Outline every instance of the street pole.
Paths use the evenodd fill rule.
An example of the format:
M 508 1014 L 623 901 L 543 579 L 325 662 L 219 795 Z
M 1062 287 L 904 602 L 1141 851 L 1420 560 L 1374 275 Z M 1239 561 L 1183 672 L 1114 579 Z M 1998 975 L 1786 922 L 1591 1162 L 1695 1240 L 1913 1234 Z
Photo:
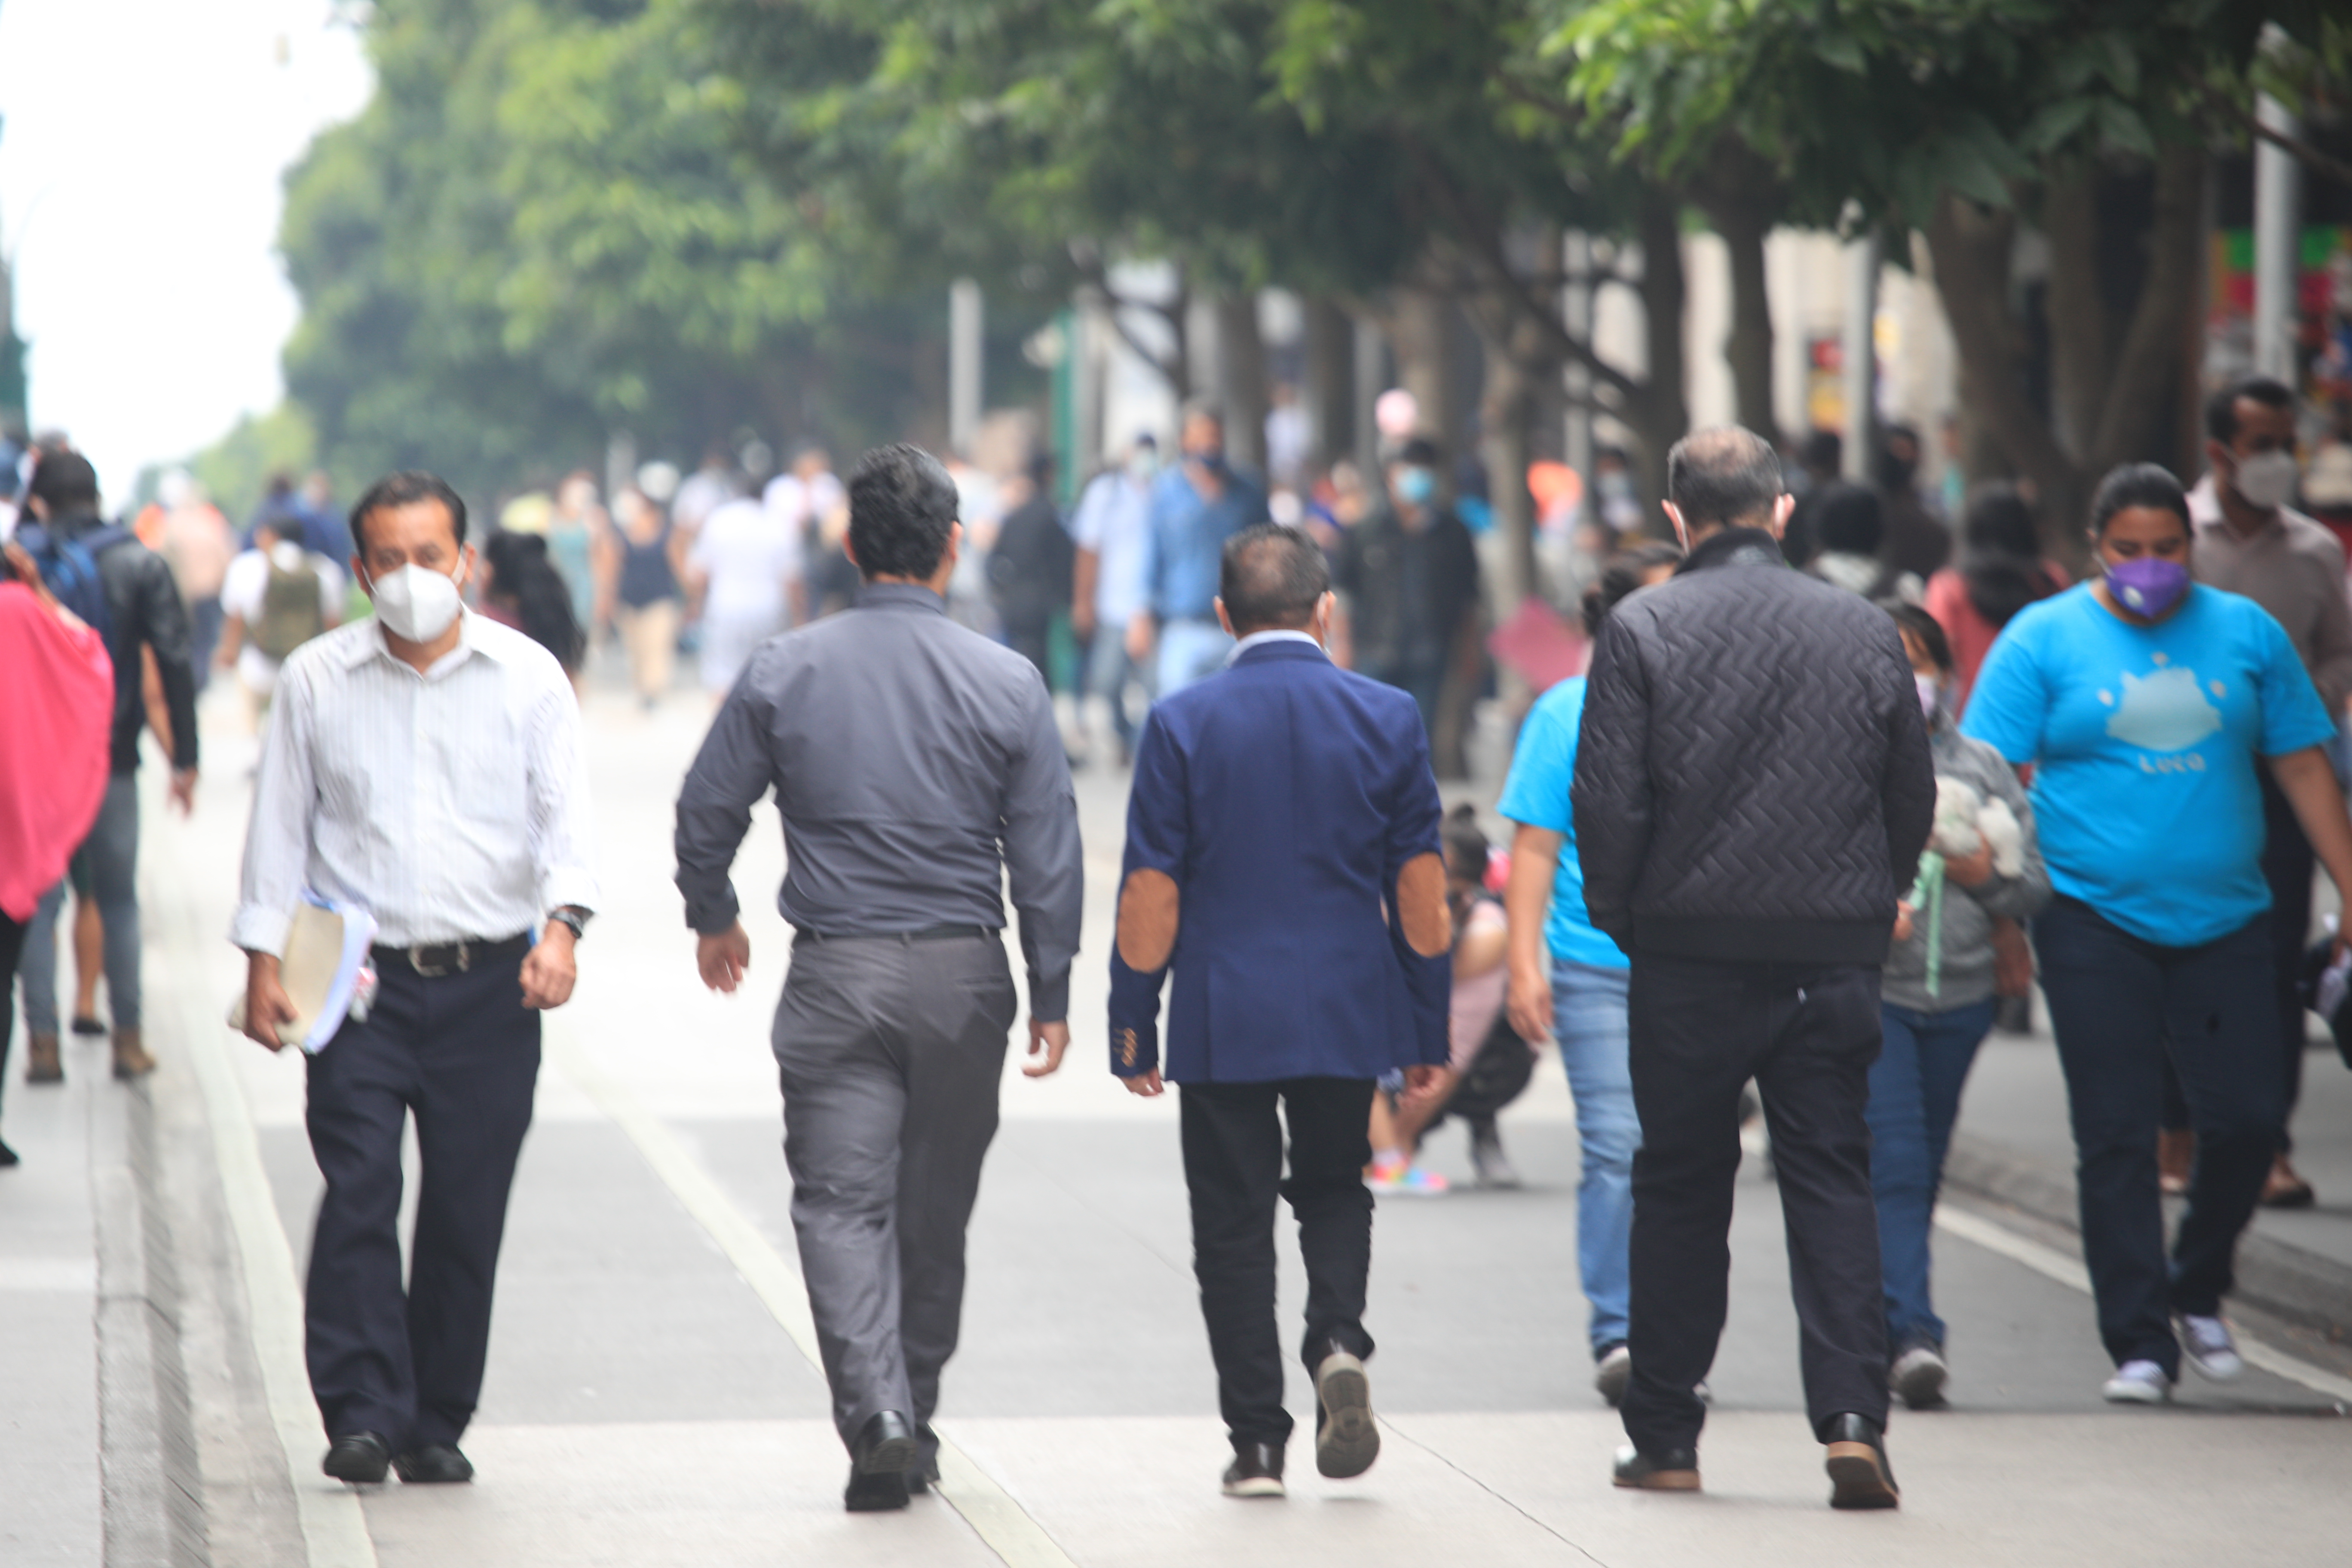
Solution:
M 1868 479 L 1875 426 L 1875 357 L 1874 327 L 1881 255 L 1879 238 L 1874 227 L 1861 234 L 1844 247 L 1847 272 L 1841 349 L 1845 422 L 1841 468 L 1843 477 L 1862 482 Z
M 1587 231 L 1570 228 L 1563 237 L 1562 269 L 1565 279 L 1561 300 L 1563 324 L 1571 337 L 1588 343 L 1591 341 L 1593 301 L 1591 238 Z M 1564 453 L 1567 465 L 1590 487 L 1592 481 L 1594 444 L 1591 372 L 1582 362 L 1570 358 L 1563 372 L 1567 403 L 1564 435 Z
M 982 416 L 984 387 L 983 294 L 978 281 L 966 278 L 954 280 L 950 289 L 950 445 L 952 452 L 969 458 Z
M 2254 153 L 2254 304 L 2252 324 L 2252 354 L 2255 372 L 2293 384 L 2295 378 L 2295 344 L 2298 308 L 2300 172 L 2294 155 L 2272 141 L 2257 137 Z M 2285 135 L 2295 135 L 2296 122 L 2282 102 L 2263 93 L 2256 100 L 2256 120 L 2265 128 Z
M 1369 483 L 1378 483 L 1380 437 L 1375 414 L 1375 403 L 1386 385 L 1385 342 L 1379 327 L 1367 317 L 1354 318 L 1354 447 L 1357 464 Z

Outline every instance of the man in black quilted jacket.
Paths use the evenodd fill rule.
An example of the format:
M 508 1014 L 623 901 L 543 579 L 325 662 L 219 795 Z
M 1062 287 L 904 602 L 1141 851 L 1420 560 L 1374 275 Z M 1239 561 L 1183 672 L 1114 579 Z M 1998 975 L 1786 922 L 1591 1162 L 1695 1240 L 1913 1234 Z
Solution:
M 1695 1491 L 1704 1405 L 1693 1390 L 1708 1373 L 1725 1320 L 1740 1089 L 1753 1077 L 1763 1098 L 1785 1217 L 1809 1416 L 1827 1451 L 1834 1507 L 1894 1508 L 1898 1496 L 1884 1448 L 1887 1359 L 1865 1112 L 1868 1072 L 1880 1049 L 1879 972 L 1931 826 L 1936 792 L 1921 703 L 1894 623 L 1867 601 L 1788 568 L 1777 542 L 1792 509 L 1771 446 L 1745 428 L 1695 431 L 1669 454 L 1667 513 L 1688 554 L 1673 579 L 1625 600 L 1602 628 L 1592 660 L 1573 787 L 1576 833 L 1591 918 L 1631 954 L 1631 1071 L 1643 1143 L 1635 1160 L 1628 1386 L 1619 1486 Z

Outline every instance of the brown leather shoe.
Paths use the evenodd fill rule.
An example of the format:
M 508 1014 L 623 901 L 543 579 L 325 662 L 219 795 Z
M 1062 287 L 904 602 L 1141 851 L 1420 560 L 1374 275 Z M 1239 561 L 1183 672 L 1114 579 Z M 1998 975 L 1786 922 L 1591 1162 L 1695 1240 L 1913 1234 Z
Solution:
M 2311 1206 L 2315 1199 L 2314 1189 L 2293 1167 L 2284 1153 L 2275 1158 L 2259 1200 L 2263 1206 L 2280 1209 L 2298 1209 Z
M 2159 1190 L 2166 1195 L 2182 1195 L 2188 1191 L 2195 1160 L 2196 1140 L 2193 1131 L 2187 1129 L 2165 1129 L 2158 1132 Z
M 26 1080 L 28 1084 L 58 1083 L 63 1081 L 59 1040 L 55 1034 L 31 1034 L 28 1038 Z
M 129 1080 L 152 1073 L 157 1065 L 154 1058 L 144 1049 L 140 1029 L 117 1029 L 113 1037 L 113 1075 L 117 1079 Z

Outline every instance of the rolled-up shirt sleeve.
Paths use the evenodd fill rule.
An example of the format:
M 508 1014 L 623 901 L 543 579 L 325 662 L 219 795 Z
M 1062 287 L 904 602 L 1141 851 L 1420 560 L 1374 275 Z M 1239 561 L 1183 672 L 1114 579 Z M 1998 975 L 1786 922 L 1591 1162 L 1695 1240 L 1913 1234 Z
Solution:
M 241 873 L 240 903 L 232 924 L 230 941 L 247 952 L 282 956 L 288 928 L 306 881 L 316 792 L 312 751 L 316 696 L 308 667 L 292 663 L 282 674 L 273 699 L 257 773 Z
M 1083 904 L 1083 860 L 1074 792 L 1061 735 L 1042 678 L 1030 682 L 1027 739 L 1008 776 L 1003 811 L 1001 845 L 1012 900 L 1020 916 L 1020 940 L 1026 968 L 1033 1019 L 1045 1023 L 1064 1022 L 1067 1016 L 1071 968 L 1079 945 Z
M 684 783 L 677 805 L 674 847 L 677 862 L 676 882 L 685 899 L 687 924 L 701 935 L 716 935 L 730 930 L 740 916 L 740 903 L 730 877 L 732 860 L 750 826 L 751 809 L 775 783 L 774 764 L 765 737 L 769 731 L 758 682 L 747 674 L 728 695 Z
M 541 913 L 567 906 L 593 911 L 599 907 L 600 889 L 593 859 L 593 823 L 582 752 L 578 703 L 567 682 L 551 687 L 537 698 L 530 716 L 528 821 Z

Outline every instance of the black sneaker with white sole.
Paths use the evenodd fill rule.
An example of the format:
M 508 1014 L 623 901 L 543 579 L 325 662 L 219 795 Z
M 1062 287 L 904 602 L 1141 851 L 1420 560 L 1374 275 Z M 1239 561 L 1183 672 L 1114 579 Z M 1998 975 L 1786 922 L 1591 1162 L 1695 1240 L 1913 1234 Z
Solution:
M 1248 1442 L 1234 1444 L 1235 1458 L 1223 1476 L 1223 1494 L 1234 1498 L 1281 1498 L 1286 1495 L 1282 1477 L 1285 1460 L 1285 1445 L 1276 1443 Z
M 1376 1459 L 1380 1447 L 1379 1431 L 1369 1401 L 1369 1383 L 1363 1361 L 1334 1345 L 1318 1361 L 1315 1379 L 1318 1404 L 1317 1461 L 1318 1472 L 1327 1478 L 1348 1479 L 1363 1474 Z

